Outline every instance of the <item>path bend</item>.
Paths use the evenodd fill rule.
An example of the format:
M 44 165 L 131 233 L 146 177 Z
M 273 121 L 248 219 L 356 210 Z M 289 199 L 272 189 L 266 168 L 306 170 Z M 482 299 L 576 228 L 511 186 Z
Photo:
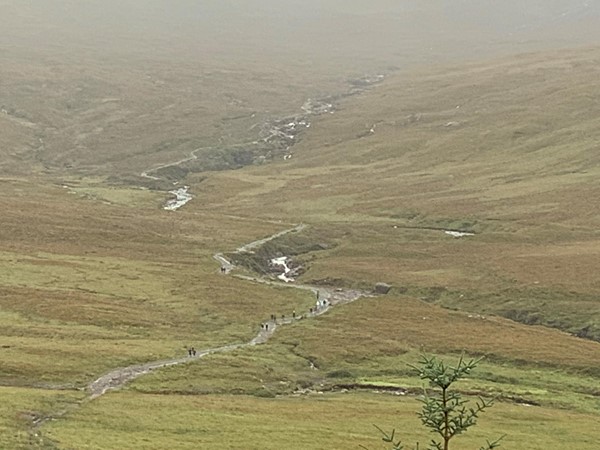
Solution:
M 247 342 L 229 344 L 224 346 L 199 350 L 195 356 L 174 358 L 148 362 L 115 369 L 103 375 L 88 385 L 87 389 L 89 393 L 88 400 L 92 400 L 101 396 L 110 390 L 118 389 L 135 379 L 156 369 L 181 364 L 188 363 L 211 354 L 221 353 L 265 343 L 270 339 L 278 328 L 300 320 L 320 316 L 336 306 L 349 303 L 370 294 L 357 290 L 323 287 L 286 283 L 240 275 L 234 275 L 238 278 L 252 282 L 267 283 L 267 284 L 312 291 L 316 294 L 321 301 L 326 300 L 326 306 L 322 306 L 311 313 L 300 314 L 295 318 L 268 320 L 268 328 L 263 328 L 254 338 Z M 268 237 L 247 244 L 237 249 L 237 253 L 249 252 L 269 241 L 289 233 L 301 231 L 307 227 L 303 223 L 294 227 L 274 234 Z M 235 268 L 234 264 L 221 253 L 217 253 L 213 257 L 228 274 Z

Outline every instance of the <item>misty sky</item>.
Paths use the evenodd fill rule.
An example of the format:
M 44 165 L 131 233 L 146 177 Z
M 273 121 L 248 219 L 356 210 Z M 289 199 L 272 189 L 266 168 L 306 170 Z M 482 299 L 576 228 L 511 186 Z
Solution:
M 210 50 L 215 47 L 224 52 L 252 49 L 278 53 L 289 51 L 320 55 L 388 59 L 393 63 L 400 61 L 403 51 L 432 53 L 432 58 L 448 55 L 467 55 L 471 52 L 503 49 L 502 53 L 525 51 L 541 47 L 595 44 L 600 43 L 600 2 L 575 0 L 251 0 L 0 0 L 0 23 L 3 33 L 0 49 L 12 47 L 38 49 L 48 46 L 68 47 L 84 47 L 89 49 L 127 52 L 146 51 L 143 46 L 152 46 L 157 52 L 170 53 Z

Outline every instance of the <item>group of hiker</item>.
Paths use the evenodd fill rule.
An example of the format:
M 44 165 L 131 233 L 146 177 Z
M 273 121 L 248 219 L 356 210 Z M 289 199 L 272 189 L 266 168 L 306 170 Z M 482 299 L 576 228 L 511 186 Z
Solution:
M 314 308 L 310 308 L 309 311 L 311 314 L 315 313 L 315 314 L 322 309 L 327 307 L 329 304 L 327 300 L 325 299 L 322 300 L 318 299 L 317 300 L 316 304 Z
M 316 290 L 316 306 L 309 308 L 309 315 L 313 315 L 316 314 L 323 309 L 328 307 L 329 303 L 327 299 L 321 299 L 319 290 Z M 269 323 L 273 326 L 277 324 L 277 317 L 275 314 L 271 314 L 269 322 L 264 322 L 260 324 L 262 331 L 269 331 Z M 302 314 L 299 317 L 294 309 L 292 312 L 291 320 L 299 320 L 303 318 Z M 223 274 L 227 274 L 228 272 L 226 265 L 221 265 L 220 272 Z M 281 323 L 285 322 L 286 317 L 283 313 L 281 316 Z M 195 349 L 193 354 L 189 352 L 190 356 L 195 356 Z M 189 351 L 194 350 L 190 349 Z
M 327 299 L 320 299 L 319 292 L 320 291 L 316 291 L 316 298 L 317 296 L 316 305 L 313 307 L 309 308 L 309 315 L 313 315 L 316 314 L 323 309 L 328 307 L 329 303 Z M 271 313 L 270 320 L 267 322 L 261 323 L 261 331 L 269 331 L 269 324 L 277 325 L 278 321 L 277 315 Z M 296 320 L 300 320 L 305 316 L 297 315 L 295 310 L 292 311 L 291 319 L 292 321 Z M 285 314 L 281 314 L 281 323 L 283 323 L 287 320 Z

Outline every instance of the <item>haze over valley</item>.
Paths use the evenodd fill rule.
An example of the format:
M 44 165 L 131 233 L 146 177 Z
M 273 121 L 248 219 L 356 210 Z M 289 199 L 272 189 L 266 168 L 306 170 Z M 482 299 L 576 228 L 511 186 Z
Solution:
M 580 0 L 411 0 L 93 1 L 0 0 L 0 353 L 0 449 L 306 449 L 385 448 L 372 424 L 396 431 L 408 446 L 431 440 L 417 416 L 424 383 L 411 368 L 424 353 L 451 363 L 461 357 L 484 358 L 470 377 L 456 386 L 468 398 L 495 398 L 495 406 L 451 448 L 478 448 L 488 439 L 505 434 L 500 449 L 597 449 L 599 440 L 600 314 L 599 156 L 600 126 L 600 3 Z

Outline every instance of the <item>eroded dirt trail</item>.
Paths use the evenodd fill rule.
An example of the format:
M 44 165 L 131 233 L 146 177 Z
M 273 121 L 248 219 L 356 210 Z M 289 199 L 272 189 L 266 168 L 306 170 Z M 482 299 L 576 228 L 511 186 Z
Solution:
M 307 319 L 321 315 L 338 305 L 349 303 L 369 294 L 356 290 L 326 288 L 307 285 L 299 285 L 240 275 L 233 275 L 249 282 L 254 282 L 312 291 L 322 304 L 311 313 L 307 312 L 299 314 L 294 318 L 278 319 L 265 322 L 269 327 L 264 328 L 250 341 L 243 343 L 236 343 L 214 348 L 199 350 L 195 356 L 190 357 L 186 356 L 182 357 L 149 362 L 115 369 L 97 379 L 88 385 L 89 396 L 87 400 L 92 400 L 112 389 L 118 389 L 136 378 L 159 368 L 192 362 L 207 355 L 225 352 L 265 343 L 271 338 L 278 328 L 302 319 Z M 252 251 L 269 241 L 289 233 L 303 230 L 306 226 L 302 224 L 292 228 L 284 230 L 266 238 L 255 241 L 238 248 L 236 252 L 240 253 Z M 225 257 L 221 252 L 213 256 L 228 275 L 236 266 Z
M 42 443 L 46 448 L 60 449 L 59 445 L 51 439 L 47 438 L 41 430 L 46 423 L 53 420 L 58 420 L 76 412 L 80 407 L 112 390 L 121 388 L 131 381 L 156 369 L 180 364 L 193 363 L 197 360 L 211 354 L 221 353 L 267 343 L 280 327 L 289 325 L 299 320 L 308 320 L 326 313 L 332 308 L 355 301 L 360 298 L 372 295 L 366 292 L 355 290 L 286 283 L 263 278 L 230 273 L 235 269 L 235 265 L 222 254 L 218 253 L 214 256 L 226 273 L 249 282 L 266 284 L 310 291 L 319 299 L 319 307 L 313 308 L 312 312 L 299 312 L 295 317 L 281 318 L 265 322 L 269 327 L 264 327 L 250 341 L 239 343 L 234 343 L 218 347 L 199 350 L 194 357 L 185 356 L 169 359 L 163 359 L 114 369 L 90 383 L 87 387 L 87 396 L 80 400 L 58 411 L 48 414 L 36 415 L 28 431 L 31 440 Z M 264 238 L 250 243 L 238 248 L 236 252 L 249 252 L 271 240 L 289 233 L 303 230 L 306 225 L 299 225 Z

